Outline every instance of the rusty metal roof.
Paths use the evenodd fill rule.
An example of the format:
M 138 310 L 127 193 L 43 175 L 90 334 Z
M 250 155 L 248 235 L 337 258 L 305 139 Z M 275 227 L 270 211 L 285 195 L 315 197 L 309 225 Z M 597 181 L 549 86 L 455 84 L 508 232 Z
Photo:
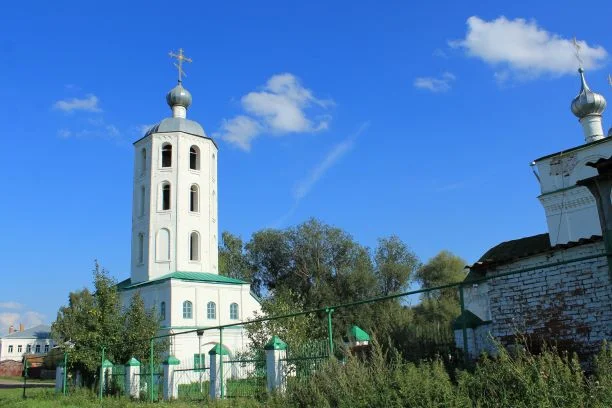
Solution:
M 545 233 L 509 241 L 503 242 L 490 249 L 475 263 L 470 268 L 470 272 L 465 280 L 468 281 L 482 277 L 485 269 L 495 266 L 508 263 L 523 258 L 551 251 L 560 250 L 603 240 L 601 236 L 596 235 L 573 242 L 551 246 L 548 232 Z

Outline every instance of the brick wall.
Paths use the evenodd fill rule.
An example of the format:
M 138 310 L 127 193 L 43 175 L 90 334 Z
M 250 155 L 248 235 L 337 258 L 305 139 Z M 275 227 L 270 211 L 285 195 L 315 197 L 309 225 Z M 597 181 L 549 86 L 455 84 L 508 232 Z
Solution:
M 22 374 L 23 366 L 21 362 L 10 360 L 5 360 L 0 362 L 0 376 L 21 376 Z
M 492 322 L 488 328 L 492 335 L 506 344 L 513 342 L 516 333 L 524 333 L 535 348 L 543 341 L 583 354 L 591 354 L 598 351 L 604 339 L 612 340 L 612 285 L 609 279 L 607 261 L 605 256 L 584 261 L 552 267 L 546 265 L 587 256 L 604 253 L 603 242 L 597 242 L 526 258 L 487 271 L 487 276 L 538 266 L 543 268 L 516 275 L 490 280 L 488 292 L 491 318 Z

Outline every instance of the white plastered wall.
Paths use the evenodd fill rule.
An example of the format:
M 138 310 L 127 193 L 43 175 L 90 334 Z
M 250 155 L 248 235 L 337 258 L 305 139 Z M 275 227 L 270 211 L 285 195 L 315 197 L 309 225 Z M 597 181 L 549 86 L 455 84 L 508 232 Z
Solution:
M 217 162 L 217 148 L 210 139 L 179 132 L 153 134 L 137 142 L 135 149 L 132 228 L 132 284 L 155 279 L 175 271 L 218 273 L 218 249 Z M 169 258 L 160 257 L 156 250 L 156 239 L 161 228 L 167 229 L 170 234 Z M 195 230 L 199 235 L 199 260 L 191 261 L 189 255 L 190 233 Z M 172 144 L 172 166 L 164 169 L 161 165 L 161 148 L 166 143 Z M 169 182 L 171 186 L 169 210 L 162 210 L 161 185 L 165 182 Z M 192 185 L 197 185 L 199 193 L 199 208 L 197 212 L 190 211 L 190 191 Z M 198 147 L 200 157 L 199 170 L 190 169 L 190 149 L 193 145 Z M 139 263 L 139 234 L 144 234 L 144 262 Z M 147 150 L 147 162 L 143 172 L 141 149 Z M 144 186 L 145 192 L 144 214 L 141 214 L 141 190 Z

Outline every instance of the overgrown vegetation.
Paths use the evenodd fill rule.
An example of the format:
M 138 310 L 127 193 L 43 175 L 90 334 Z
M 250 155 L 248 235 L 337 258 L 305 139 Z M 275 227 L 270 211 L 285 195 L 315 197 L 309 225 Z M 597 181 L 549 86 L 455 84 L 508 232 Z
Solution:
M 275 395 L 261 402 L 251 399 L 235 399 L 215 402 L 205 401 L 201 405 L 213 407 L 346 407 L 356 408 L 363 407 L 476 407 L 480 408 L 507 407 L 547 407 L 606 408 L 612 406 L 612 348 L 605 343 L 600 353 L 593 361 L 593 374 L 588 378 L 575 357 L 549 349 L 538 355 L 522 352 L 514 356 L 501 349 L 495 359 L 483 358 L 472 371 L 464 370 L 454 373 L 457 380 L 453 380 L 440 359 L 427 360 L 417 363 L 407 362 L 397 353 L 386 354 L 376 345 L 368 358 L 351 357 L 345 362 L 333 359 L 324 364 L 309 378 L 302 381 L 290 381 L 285 395 Z M 21 390 L 0 390 L 0 407 L 48 407 L 69 406 L 88 407 L 101 406 L 95 394 L 82 391 L 68 397 L 55 396 L 52 390 L 31 390 L 29 399 L 21 400 Z M 137 407 L 166 405 L 131 402 L 126 398 L 105 398 L 102 406 L 113 407 Z M 172 402 L 173 407 L 190 406 L 185 402 Z

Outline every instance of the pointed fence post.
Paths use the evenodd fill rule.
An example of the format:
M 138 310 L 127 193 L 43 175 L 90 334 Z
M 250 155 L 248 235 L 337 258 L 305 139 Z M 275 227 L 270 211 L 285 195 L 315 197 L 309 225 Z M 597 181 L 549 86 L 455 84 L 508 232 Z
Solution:
M 61 361 L 61 362 L 57 364 L 56 369 L 55 388 L 55 392 L 58 393 L 62 392 L 64 388 L 64 374 L 65 366 L 64 361 Z
M 267 389 L 269 393 L 276 392 L 283 393 L 286 388 L 286 381 L 287 365 L 286 360 L 287 344 L 277 336 L 273 336 L 270 340 L 264 347 L 266 355 L 266 365 L 267 385 Z
M 141 363 L 133 357 L 125 364 L 125 391 L 126 395 L 136 399 L 140 398 L 140 371 Z
M 222 371 L 222 360 L 228 361 L 229 351 L 223 346 L 217 344 L 209 351 L 210 361 L 210 399 L 218 399 L 222 397 L 222 388 L 226 388 L 225 385 L 228 376 L 227 373 Z
M 163 394 L 164 400 L 170 400 L 178 398 L 178 383 L 174 377 L 174 371 L 176 367 L 180 362 L 177 358 L 173 356 L 169 356 L 163 363 L 164 371 L 164 375 Z

